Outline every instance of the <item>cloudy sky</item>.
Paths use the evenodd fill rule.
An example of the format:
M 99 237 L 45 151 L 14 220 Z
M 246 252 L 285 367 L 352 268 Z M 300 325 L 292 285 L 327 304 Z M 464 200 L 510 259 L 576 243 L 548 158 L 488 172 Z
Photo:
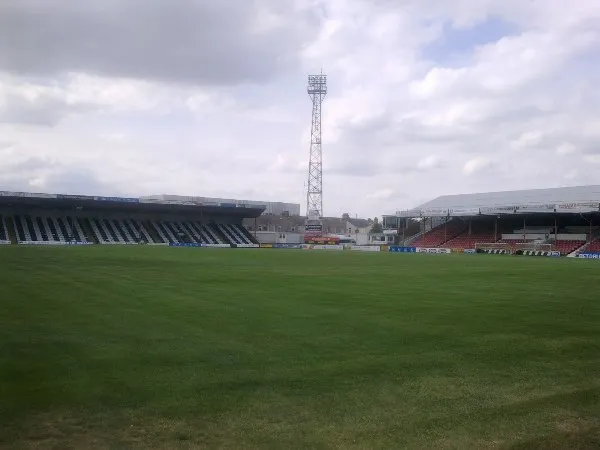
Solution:
M 600 2 L 596 0 L 84 0 L 0 0 L 0 190 L 135 196 L 166 193 L 298 202 L 304 205 L 309 145 L 311 103 L 306 91 L 306 75 L 323 69 L 329 77 L 329 92 L 323 111 L 324 214 L 371 216 L 412 207 L 441 194 L 592 184 L 600 183 Z

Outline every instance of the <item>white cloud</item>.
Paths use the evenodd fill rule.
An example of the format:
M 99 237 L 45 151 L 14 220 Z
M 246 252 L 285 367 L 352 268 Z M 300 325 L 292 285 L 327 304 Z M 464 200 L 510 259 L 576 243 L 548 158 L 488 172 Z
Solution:
M 420 170 L 425 170 L 437 168 L 441 167 L 443 164 L 443 160 L 439 156 L 435 155 L 430 155 L 421 159 L 417 163 L 417 168 Z
M 463 169 L 464 174 L 468 175 L 472 175 L 478 171 L 484 170 L 492 165 L 492 161 L 485 157 L 478 157 L 469 160 L 464 164 Z
M 385 188 L 367 194 L 367 198 L 375 200 L 385 200 L 389 199 L 395 195 L 395 193 L 393 189 Z
M 521 150 L 525 149 L 539 145 L 542 140 L 543 134 L 539 131 L 531 131 L 521 134 L 518 139 L 511 141 L 510 145 L 513 149 L 517 150 Z
M 576 152 L 577 150 L 576 146 L 570 143 L 566 142 L 561 144 L 556 148 L 556 154 L 562 156 L 564 156 L 572 154 Z
M 323 69 L 329 75 L 329 92 L 322 111 L 326 214 L 337 215 L 349 210 L 367 216 L 409 208 L 440 194 L 587 183 L 595 179 L 599 161 L 600 117 L 596 75 L 600 69 L 600 3 L 595 1 L 523 0 L 412 0 L 404 2 L 369 2 L 362 0 L 319 0 L 286 2 L 263 0 L 247 4 L 231 19 L 214 5 L 200 18 L 196 6 L 186 9 L 184 0 L 172 11 L 163 12 L 147 2 L 136 2 L 141 17 L 147 17 L 138 36 L 118 46 L 99 45 L 97 55 L 80 53 L 82 42 L 95 43 L 101 32 L 65 24 L 61 49 L 52 59 L 37 46 L 0 52 L 0 111 L 1 158 L 12 163 L 0 169 L 0 187 L 99 192 L 126 194 L 176 193 L 303 202 L 309 144 L 311 104 L 305 90 L 306 75 Z M 183 36 L 208 43 L 195 54 L 171 44 Z M 506 23 L 507 34 L 491 40 L 484 35 L 490 19 Z M 87 27 L 93 27 L 91 5 L 81 4 L 68 19 L 84 18 Z M 460 57 L 450 60 L 429 50 L 440 43 Z M 149 29 L 162 13 L 173 26 Z M 119 35 L 123 31 L 103 14 L 100 22 Z M 196 30 L 190 25 L 210 17 L 209 29 Z M 123 60 L 123 50 L 140 48 L 134 60 Z M 65 19 L 57 8 L 50 19 L 61 25 Z M 52 34 L 53 43 L 61 34 Z
M 576 180 L 579 178 L 579 171 L 576 169 L 571 169 L 573 170 L 569 170 L 564 173 L 564 179 L 569 181 Z
M 600 154 L 597 154 L 593 155 L 587 155 L 584 157 L 584 161 L 587 163 L 596 165 L 600 164 Z

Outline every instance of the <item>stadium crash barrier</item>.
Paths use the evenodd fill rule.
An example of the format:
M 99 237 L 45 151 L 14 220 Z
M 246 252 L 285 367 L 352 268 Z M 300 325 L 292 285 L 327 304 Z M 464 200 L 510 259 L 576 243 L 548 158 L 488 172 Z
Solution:
M 465 249 L 464 248 L 463 253 L 468 254 L 476 254 L 477 252 L 477 250 L 475 249 Z
M 392 246 L 389 247 L 389 252 L 402 253 L 416 253 L 417 250 L 416 247 L 393 246 Z
M 579 253 L 577 257 L 579 258 L 586 259 L 600 259 L 600 253 L 598 252 L 582 252 L 584 253 Z
M 351 246 L 349 250 L 356 251 L 373 252 L 377 252 L 381 251 L 381 250 L 380 246 Z

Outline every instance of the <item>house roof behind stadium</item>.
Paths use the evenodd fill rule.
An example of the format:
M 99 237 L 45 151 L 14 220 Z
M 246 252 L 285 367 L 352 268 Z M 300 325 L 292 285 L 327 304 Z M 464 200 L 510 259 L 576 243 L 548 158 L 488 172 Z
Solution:
M 587 213 L 600 211 L 600 184 L 591 186 L 567 187 L 561 188 L 525 190 L 441 196 L 412 210 L 406 211 L 399 211 L 395 214 L 400 217 L 466 216 L 508 214 L 543 213 Z

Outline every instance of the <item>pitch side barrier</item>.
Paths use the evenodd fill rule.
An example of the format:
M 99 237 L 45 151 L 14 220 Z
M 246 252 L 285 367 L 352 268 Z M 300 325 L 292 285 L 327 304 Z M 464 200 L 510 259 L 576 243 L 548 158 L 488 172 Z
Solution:
M 57 246 L 78 245 L 93 245 L 93 242 L 65 241 L 20 241 L 16 243 L 19 245 L 26 245 L 49 246 Z M 10 244 L 10 241 L 6 241 L 6 243 Z
M 490 254 L 505 255 L 530 256 L 555 257 L 560 257 L 561 255 L 559 251 L 553 251 L 531 250 L 518 250 L 514 252 L 511 250 L 496 248 L 489 248 L 487 249 L 465 249 L 462 251 L 466 254 Z
M 578 258 L 587 259 L 599 259 L 600 261 L 600 252 L 582 252 L 577 255 Z
M 331 245 L 311 244 L 305 244 L 301 247 L 305 250 L 320 250 L 339 251 L 343 251 L 345 246 L 341 245 Z
M 198 248 L 259 248 L 259 244 L 209 244 L 187 243 L 170 243 L 169 246 L 172 247 L 177 247 Z
M 287 249 L 321 250 L 329 250 L 338 251 L 345 250 L 367 252 L 380 252 L 384 246 L 376 245 L 357 246 L 355 245 L 350 246 L 348 245 L 304 244 L 280 243 L 278 244 L 260 244 L 260 248 Z
M 265 244 L 260 244 L 260 248 L 264 248 L 283 249 L 302 249 L 304 244 L 282 243 L 277 243 L 273 244 L 267 243 L 263 243 Z
M 448 248 L 433 248 L 415 247 L 389 246 L 389 252 L 402 253 L 416 253 L 439 254 L 448 254 L 452 253 L 452 250 Z
M 389 252 L 402 253 L 416 253 L 439 254 L 450 254 L 454 250 L 447 248 L 431 248 L 413 247 L 391 246 L 389 248 Z M 554 251 L 541 251 L 526 250 L 522 251 L 519 251 L 515 254 L 526 256 L 560 257 L 560 252 Z M 455 249 L 454 252 L 457 252 L 467 254 L 476 254 L 479 252 L 475 249 L 464 249 L 460 250 Z M 502 254 L 506 253 L 502 250 L 489 249 L 481 252 L 481 253 L 496 254 Z M 596 258 L 600 258 L 600 253 L 594 257 Z
M 393 246 L 389 246 L 389 252 L 398 253 L 416 253 L 418 248 L 414 247 L 394 246 Z
M 381 246 L 377 245 L 368 245 L 366 246 L 351 246 L 348 248 L 352 251 L 373 252 L 379 252 L 382 250 Z

